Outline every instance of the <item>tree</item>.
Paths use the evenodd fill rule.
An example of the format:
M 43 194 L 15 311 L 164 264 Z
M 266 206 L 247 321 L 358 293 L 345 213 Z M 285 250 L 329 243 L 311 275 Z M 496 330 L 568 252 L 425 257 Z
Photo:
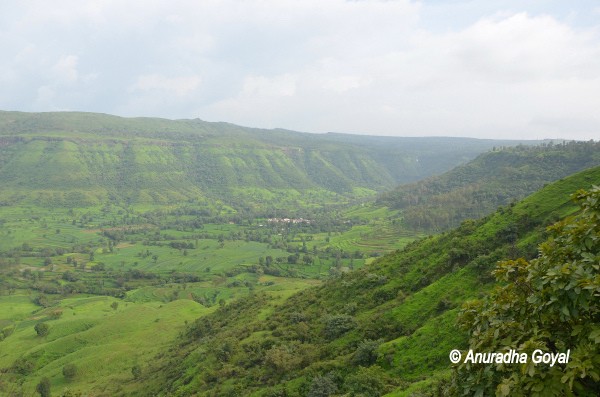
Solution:
M 13 364 L 13 372 L 23 375 L 28 375 L 33 372 L 35 368 L 35 364 L 31 359 L 23 357 L 19 357 Z
M 332 395 L 338 391 L 338 388 L 335 382 L 330 375 L 325 376 L 317 376 L 312 379 L 309 390 L 307 396 L 310 397 L 327 397 Z
M 36 297 L 33 300 L 35 304 L 40 305 L 38 306 L 46 307 L 50 306 L 50 302 L 46 295 L 42 294 L 41 294 Z
M 552 235 L 546 242 L 540 245 L 540 255 L 529 263 L 523 259 L 511 260 L 499 264 L 494 273 L 497 279 L 505 284 L 492 293 L 486 300 L 466 303 L 459 317 L 459 324 L 470 333 L 470 349 L 479 352 L 505 352 L 511 350 L 526 353 L 529 360 L 524 364 L 483 364 L 463 363 L 456 368 L 455 384 L 464 395 L 558 396 L 568 395 L 597 396 L 600 386 L 600 187 L 594 187 L 590 192 L 579 190 L 573 197 L 581 206 L 581 212 L 576 216 L 557 223 L 549 229 Z M 554 354 L 570 352 L 570 360 L 566 363 L 549 364 L 533 363 L 532 354 L 535 349 Z
M 38 336 L 43 337 L 49 334 L 49 327 L 46 323 L 40 322 L 35 325 L 34 328 Z
M 279 374 L 285 374 L 299 367 L 301 363 L 301 358 L 297 350 L 293 345 L 281 345 L 277 346 L 273 346 L 265 355 L 265 363 L 272 368 Z
M 60 308 L 58 308 L 53 310 L 49 313 L 49 317 L 54 320 L 61 318 L 63 314 L 63 310 Z
M 78 369 L 74 364 L 70 363 L 65 365 L 62 370 L 63 375 L 67 380 L 71 380 L 74 379 L 77 374 L 78 370 Z
M 337 338 L 349 331 L 355 328 L 356 324 L 352 316 L 344 314 L 339 314 L 335 315 L 330 315 L 325 318 L 325 322 L 324 331 L 325 336 L 328 340 L 332 340 Z
M 371 397 L 378 397 L 383 395 L 390 391 L 393 387 L 393 379 L 389 377 L 381 367 L 376 365 L 369 367 L 360 367 L 356 373 L 351 375 L 346 378 L 345 384 L 352 396 Z
M 36 391 L 40 394 L 41 397 L 50 397 L 51 395 L 51 385 L 49 380 L 46 376 L 40 380 L 36 387 Z
M 78 281 L 78 278 L 76 274 L 72 272 L 68 271 L 65 271 L 62 276 L 62 279 L 66 281 L 73 282 Z
M 373 365 L 377 361 L 378 355 L 378 349 L 382 341 L 380 340 L 375 341 L 371 340 L 363 340 L 358 346 L 355 352 L 352 357 L 352 362 L 357 365 L 364 366 L 368 366 Z

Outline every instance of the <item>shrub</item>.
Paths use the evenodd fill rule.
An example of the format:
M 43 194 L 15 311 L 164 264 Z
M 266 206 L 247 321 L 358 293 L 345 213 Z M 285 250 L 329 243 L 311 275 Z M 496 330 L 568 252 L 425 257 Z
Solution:
M 390 391 L 392 381 L 381 367 L 375 365 L 368 368 L 360 367 L 356 374 L 349 376 L 346 380 L 345 385 L 349 390 L 351 395 L 367 397 L 378 397 L 383 395 Z
M 265 363 L 272 367 L 277 372 L 283 374 L 291 371 L 299 367 L 301 362 L 301 357 L 293 346 L 285 345 L 279 345 L 271 348 L 265 355 Z
M 312 379 L 307 397 L 328 397 L 337 392 L 338 391 L 338 387 L 334 381 L 331 376 L 318 376 Z
M 51 395 L 51 385 L 49 379 L 45 377 L 41 379 L 36 388 L 41 397 L 50 397 Z
M 49 334 L 49 327 L 46 323 L 40 322 L 35 325 L 34 328 L 38 336 L 43 337 Z
M 574 218 L 568 218 L 547 229 L 553 234 L 546 242 L 540 245 L 540 255 L 529 262 L 522 258 L 500 262 L 493 274 L 503 286 L 493 291 L 485 300 L 465 303 L 459 317 L 459 325 L 470 333 L 470 347 L 479 351 L 502 352 L 512 349 L 531 354 L 535 348 L 545 352 L 564 353 L 570 350 L 570 361 L 552 366 L 529 363 L 527 367 L 498 363 L 490 365 L 463 363 L 456 368 L 455 384 L 465 394 L 477 394 L 505 396 L 533 394 L 547 396 L 584 395 L 596 395 L 600 387 L 600 376 L 597 370 L 600 360 L 600 329 L 598 322 L 600 311 L 598 300 L 600 293 L 600 267 L 597 262 L 600 251 L 600 188 L 594 187 L 590 192 L 578 191 L 573 198 L 580 202 L 582 211 Z
M 355 328 L 356 324 L 352 316 L 344 314 L 335 315 L 329 316 L 325 319 L 325 323 L 324 334 L 327 339 L 332 340 L 337 338 L 349 331 Z
M 356 365 L 364 366 L 368 366 L 373 365 L 377 361 L 378 355 L 378 350 L 381 340 L 374 341 L 372 340 L 365 340 L 360 343 L 352 357 L 352 362 Z
M 141 367 L 138 365 L 134 365 L 131 370 L 132 374 L 134 378 L 134 379 L 138 379 L 141 377 L 142 373 Z
M 21 357 L 14 362 L 12 367 L 13 371 L 14 372 L 23 375 L 27 375 L 34 371 L 35 366 L 35 363 L 29 359 L 22 357 Z
M 70 380 L 74 379 L 77 374 L 78 370 L 76 366 L 73 364 L 67 364 L 63 367 L 62 371 L 63 375 L 66 379 Z

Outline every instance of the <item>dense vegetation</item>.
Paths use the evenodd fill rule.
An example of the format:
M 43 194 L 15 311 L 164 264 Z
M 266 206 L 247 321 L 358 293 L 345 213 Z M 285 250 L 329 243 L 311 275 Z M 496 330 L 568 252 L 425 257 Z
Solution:
M 280 396 L 395 396 L 442 395 L 455 392 L 458 379 L 465 390 L 512 390 L 529 382 L 503 372 L 471 382 L 472 371 L 452 373 L 447 352 L 478 342 L 467 315 L 462 332 L 455 324 L 463 302 L 484 297 L 496 284 L 490 272 L 499 260 L 511 260 L 505 269 L 539 263 L 537 244 L 546 238 L 545 227 L 578 210 L 569 200 L 570 193 L 600 182 L 600 168 L 593 168 L 550 185 L 520 203 L 506 201 L 497 211 L 488 200 L 472 216 L 486 215 L 484 219 L 463 221 L 457 229 L 429 238 L 409 229 L 411 208 L 391 208 L 370 202 L 379 191 L 441 172 L 495 146 L 508 145 L 512 142 L 441 138 L 381 138 L 336 134 L 310 135 L 281 130 L 265 131 L 197 120 L 128 119 L 98 114 L 0 112 L 0 303 L 0 396 L 127 396 L 131 395 Z M 507 192 L 524 194 L 570 170 L 597 163 L 597 143 L 574 143 L 531 148 L 497 149 L 452 172 L 439 190 L 476 184 L 481 191 L 492 192 L 506 179 L 495 179 L 494 167 L 514 177 Z M 441 201 L 446 211 L 465 211 L 462 201 Z M 473 310 L 493 307 L 495 295 L 481 303 L 470 303 Z M 596 336 L 594 327 L 582 327 L 579 337 Z M 532 168 L 542 175 L 526 182 Z
M 458 371 L 457 386 L 466 393 L 476 395 L 525 396 L 562 396 L 566 395 L 597 396 L 600 389 L 600 265 L 600 186 L 589 191 L 579 190 L 574 196 L 583 210 L 578 216 L 564 220 L 550 228 L 551 236 L 540 248 L 540 256 L 528 262 L 522 258 L 501 263 L 494 272 L 496 277 L 503 285 L 483 301 L 468 302 L 460 316 L 460 322 L 471 334 L 469 348 L 481 351 L 505 352 L 511 349 L 531 355 L 536 349 L 554 354 L 569 354 L 569 362 L 536 364 L 532 361 L 518 365 L 487 364 L 462 364 Z
M 472 158 L 495 145 L 510 145 L 518 142 L 452 138 L 390 138 L 328 134 L 309 134 L 278 130 L 251 129 L 224 123 L 210 123 L 199 120 L 130 119 L 92 113 L 34 113 L 0 112 L 0 200 L 1 205 L 32 204 L 53 208 L 102 205 L 108 202 L 116 204 L 168 204 L 185 201 L 222 200 L 230 204 L 268 207 L 273 203 L 285 203 L 289 206 L 312 206 L 325 202 L 337 202 L 369 196 L 400 183 L 410 182 L 445 171 Z
M 462 303 L 488 290 L 493 286 L 492 270 L 498 260 L 524 258 L 529 261 L 537 256 L 537 246 L 545 237 L 545 228 L 559 218 L 574 212 L 576 208 L 569 200 L 570 192 L 600 181 L 600 168 L 595 168 L 551 185 L 518 204 L 500 208 L 492 215 L 477 221 L 466 221 L 457 229 L 441 235 L 420 240 L 359 270 L 328 280 L 324 285 L 302 291 L 283 301 L 264 294 L 252 294 L 249 298 L 228 304 L 211 314 L 198 319 L 187 331 L 180 344 L 159 360 L 145 367 L 139 384 L 131 385 L 127 393 L 174 395 L 326 396 L 340 394 L 375 396 L 405 389 L 392 395 L 428 390 L 432 393 L 451 393 L 448 353 L 451 349 L 467 347 L 467 334 L 456 331 L 456 317 Z
M 520 146 L 497 149 L 483 154 L 467 164 L 457 167 L 441 175 L 410 184 L 402 185 L 380 196 L 378 202 L 402 211 L 404 223 L 407 227 L 419 230 L 439 231 L 458 226 L 464 219 L 484 217 L 500 205 L 506 205 L 513 201 L 520 199 L 541 188 L 546 184 L 580 171 L 600 164 L 600 142 L 565 142 L 558 144 L 549 143 L 538 146 Z

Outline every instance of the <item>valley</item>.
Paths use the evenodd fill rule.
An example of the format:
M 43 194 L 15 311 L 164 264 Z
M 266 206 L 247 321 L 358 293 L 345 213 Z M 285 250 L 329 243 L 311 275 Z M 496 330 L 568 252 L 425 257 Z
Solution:
M 380 237 L 387 211 L 362 207 L 355 209 L 343 220 L 318 214 L 310 223 L 269 222 L 268 218 L 242 218 L 228 213 L 228 208 L 199 209 L 188 204 L 183 208 L 165 208 L 139 212 L 117 206 L 89 207 L 82 209 L 54 209 L 27 207 L 17 210 L 5 206 L 0 209 L 2 224 L 0 269 L 2 273 L 1 328 L 5 334 L 0 362 L 3 368 L 15 368 L 24 352 L 33 368 L 17 370 L 16 378 L 5 377 L 2 385 L 9 394 L 25 391 L 34 392 L 39 376 L 56 377 L 67 362 L 78 367 L 78 375 L 72 379 L 54 384 L 55 388 L 67 387 L 76 390 L 97 390 L 98 382 L 104 386 L 131 379 L 131 369 L 137 362 L 144 363 L 174 341 L 190 322 L 233 300 L 261 292 L 281 299 L 342 272 L 360 268 L 375 257 L 412 241 L 415 235 Z M 33 326 L 40 322 L 49 324 L 50 332 L 44 339 L 36 336 Z M 30 381 L 20 385 L 19 377 L 24 375 Z
M 464 301 L 483 296 L 495 287 L 492 269 L 501 259 L 534 258 L 547 226 L 578 211 L 569 198 L 573 192 L 600 184 L 598 142 L 553 144 L 546 142 L 493 141 L 456 138 L 384 138 L 334 134 L 312 135 L 283 130 L 261 130 L 195 120 L 129 119 L 100 114 L 0 112 L 0 394 L 9 396 L 36 395 L 44 382 L 58 396 L 175 395 L 262 396 L 373 395 L 408 396 L 450 385 L 449 350 L 468 345 L 468 334 L 456 331 L 456 318 Z

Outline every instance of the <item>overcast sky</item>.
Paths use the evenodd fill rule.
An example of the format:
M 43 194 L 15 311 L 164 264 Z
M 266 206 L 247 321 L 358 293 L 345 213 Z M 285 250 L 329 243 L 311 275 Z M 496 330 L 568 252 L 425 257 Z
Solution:
M 246 126 L 272 128 L 277 127 L 310 132 L 332 131 L 377 135 L 420 136 L 458 136 L 536 139 L 547 138 L 600 139 L 600 3 L 596 1 L 514 0 L 352 0 L 147 0 L 49 1 L 24 0 L 0 2 L 0 110 L 41 111 L 73 110 L 109 113 L 124 116 L 148 116 L 226 121 Z

